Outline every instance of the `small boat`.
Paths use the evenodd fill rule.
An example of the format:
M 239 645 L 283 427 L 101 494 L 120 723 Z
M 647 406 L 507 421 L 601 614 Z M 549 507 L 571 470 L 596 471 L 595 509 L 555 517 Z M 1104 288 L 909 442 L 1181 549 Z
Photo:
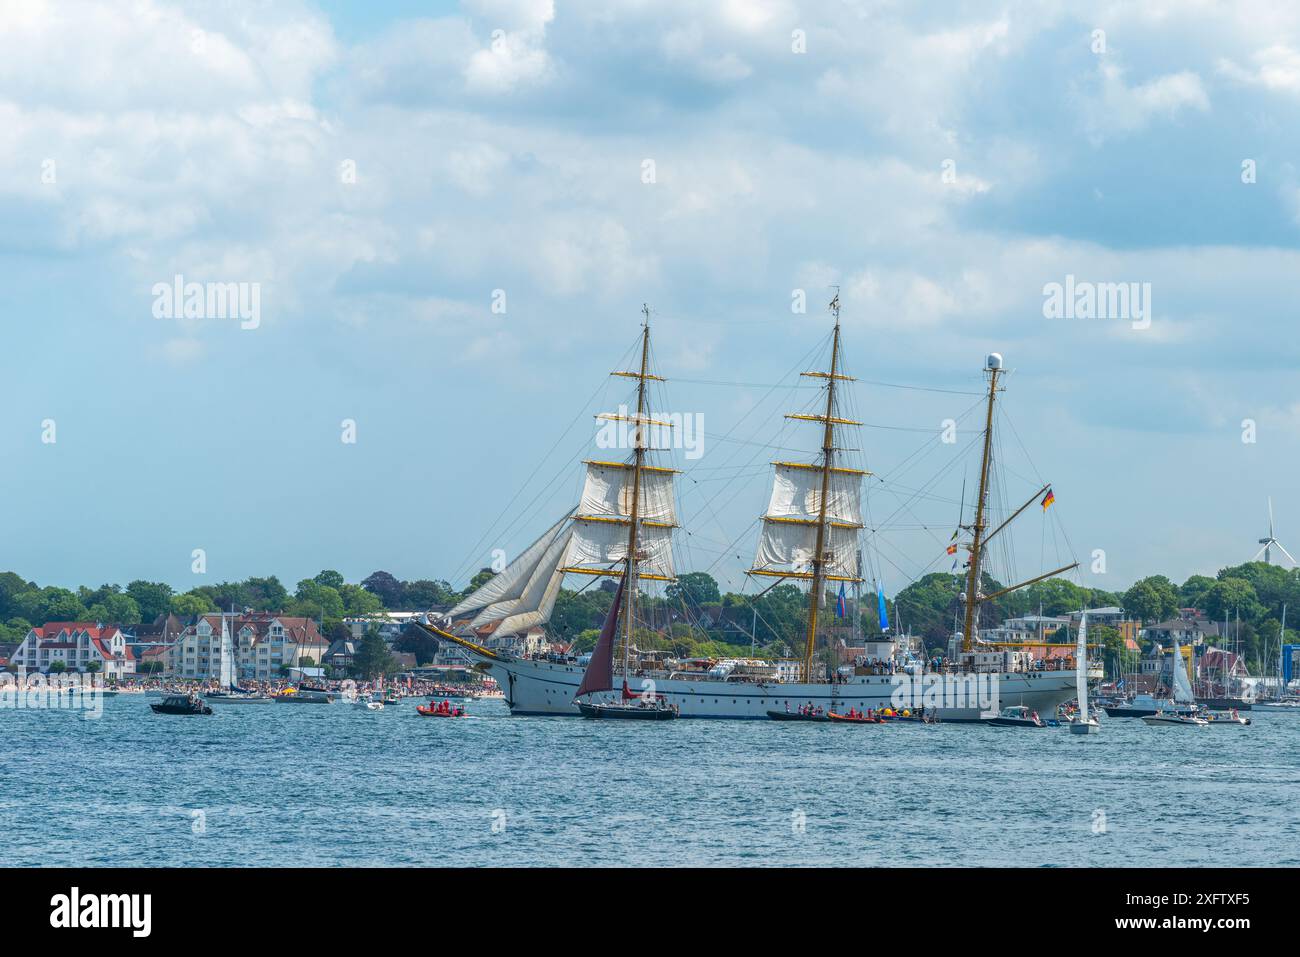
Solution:
M 1172 699 L 1160 699 L 1148 694 L 1138 694 L 1132 699 L 1121 704 L 1111 704 L 1102 707 L 1108 717 L 1145 717 L 1153 715 L 1161 711 L 1174 711 Z
M 463 707 L 457 707 L 444 711 L 431 704 L 428 706 L 417 706 L 416 710 L 419 715 L 427 717 L 433 717 L 452 718 L 464 716 L 467 713 Z
M 825 713 L 807 713 L 771 710 L 766 712 L 768 718 L 773 720 L 786 721 L 829 722 L 831 718 Z
M 1075 653 L 1076 663 L 1076 688 L 1078 704 L 1078 712 L 1069 718 L 1068 726 L 1071 734 L 1092 734 L 1100 732 L 1100 726 L 1096 717 L 1089 713 L 1087 678 L 1087 647 L 1086 643 L 1087 613 L 1085 608 L 1081 616 Z
M 584 717 L 598 719 L 646 720 L 660 721 L 676 719 L 679 715 L 676 709 L 661 702 L 650 704 L 638 702 L 592 703 L 579 701 L 577 706 Z
M 1190 679 L 1183 664 L 1183 658 L 1178 638 L 1173 639 L 1173 658 L 1171 663 L 1174 707 L 1169 710 L 1159 710 L 1153 715 L 1144 716 L 1142 719 L 1147 725 L 1158 726 L 1180 725 L 1187 726 L 1206 726 L 1209 722 L 1199 714 L 1194 701 Z
M 402 700 L 400 696 L 395 694 L 387 694 L 382 700 L 383 704 L 391 706 L 398 705 Z
M 151 709 L 157 714 L 182 715 L 212 715 L 214 710 L 195 696 L 185 695 L 173 695 L 167 697 L 160 703 L 150 704 Z
M 1206 726 L 1210 723 L 1205 719 L 1196 715 L 1173 712 L 1157 712 L 1156 714 L 1143 717 L 1143 722 L 1152 726 L 1175 725 Z
M 1252 705 L 1252 710 L 1262 712 L 1287 713 L 1300 714 L 1300 699 L 1265 699 L 1255 701 Z
M 884 723 L 883 719 L 865 714 L 840 714 L 832 711 L 827 714 L 828 719 L 833 723 L 856 724 L 880 724 Z
M 1242 717 L 1234 712 L 1220 712 L 1206 711 L 1201 714 L 1209 726 L 1251 726 L 1251 719 Z
M 204 697 L 211 703 L 226 705 L 231 704 L 271 704 L 276 700 L 272 696 L 256 693 L 235 693 L 219 692 L 207 692 Z
M 982 719 L 983 723 L 993 726 L 1004 727 L 1045 727 L 1044 722 L 1038 717 L 1037 713 L 1032 711 L 1026 706 L 1020 705 L 1002 709 L 996 717 Z
M 298 689 L 287 688 L 273 699 L 279 703 L 320 704 L 331 704 L 335 696 L 330 692 L 320 689 L 302 688 Z

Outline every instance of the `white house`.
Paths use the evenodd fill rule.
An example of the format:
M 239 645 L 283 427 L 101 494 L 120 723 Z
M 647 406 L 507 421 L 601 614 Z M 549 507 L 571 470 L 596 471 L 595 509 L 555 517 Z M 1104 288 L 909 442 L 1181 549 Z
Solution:
M 119 678 L 135 672 L 135 661 L 120 628 L 93 623 L 65 622 L 52 622 L 31 629 L 11 658 L 11 665 L 31 671 L 47 672 L 55 662 L 62 662 L 67 671 L 97 671 L 106 678 Z
M 282 669 L 321 664 L 329 645 L 319 633 L 314 620 L 297 617 L 283 617 L 262 611 L 231 616 L 228 620 L 231 638 L 232 672 L 238 679 L 266 681 L 281 677 Z M 222 661 L 222 616 L 218 614 L 203 615 L 193 626 L 187 627 L 170 651 L 170 671 L 180 677 L 196 679 L 220 678 Z

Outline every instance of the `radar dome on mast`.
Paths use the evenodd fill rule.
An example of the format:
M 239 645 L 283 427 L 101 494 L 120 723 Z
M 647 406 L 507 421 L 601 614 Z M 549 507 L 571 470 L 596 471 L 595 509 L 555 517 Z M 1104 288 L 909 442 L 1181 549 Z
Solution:
M 990 353 L 986 358 L 986 370 L 1001 370 L 1003 363 L 1003 359 L 1001 353 Z

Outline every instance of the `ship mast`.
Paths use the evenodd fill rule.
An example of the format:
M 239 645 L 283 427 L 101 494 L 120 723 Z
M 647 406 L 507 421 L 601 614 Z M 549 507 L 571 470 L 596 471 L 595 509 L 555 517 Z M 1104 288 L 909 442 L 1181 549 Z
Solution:
M 963 653 L 972 651 L 973 629 L 977 624 L 982 551 L 984 546 L 985 512 L 990 464 L 994 407 L 1000 363 L 994 363 L 991 356 L 988 363 L 990 375 L 986 419 L 980 475 L 972 537 L 971 552 L 967 582 L 965 615 L 962 645 Z
M 804 681 L 812 681 L 811 667 L 814 650 L 819 607 L 824 585 L 824 552 L 826 541 L 826 516 L 834 449 L 834 420 L 836 383 L 839 373 L 838 365 L 840 337 L 840 302 L 838 292 L 829 305 L 835 319 L 833 338 L 831 366 L 828 381 L 826 408 L 824 420 L 822 473 L 816 540 L 813 561 L 804 667 Z
M 634 596 L 636 592 L 637 542 L 641 477 L 646 447 L 644 439 L 644 423 L 646 415 L 646 384 L 648 369 L 649 325 L 650 312 L 647 305 L 643 304 L 643 325 L 641 359 L 638 381 L 632 493 L 626 575 L 624 622 L 623 671 L 625 683 L 627 678 L 631 642 L 633 635 Z
M 985 535 L 987 525 L 985 517 L 991 461 L 993 418 L 998 379 L 1002 369 L 1002 357 L 994 352 L 986 359 L 986 368 L 990 376 L 979 486 L 973 526 L 965 526 L 972 533 L 971 554 L 965 594 L 966 602 L 962 643 L 962 652 L 971 653 L 978 623 L 978 607 L 981 602 L 993 600 L 1014 591 L 1077 568 L 1078 562 L 1041 574 L 1022 582 L 1002 588 L 988 595 L 980 595 L 982 557 L 989 541 L 1000 533 L 1040 495 L 1051 490 L 1050 483 L 1041 488 L 990 533 Z

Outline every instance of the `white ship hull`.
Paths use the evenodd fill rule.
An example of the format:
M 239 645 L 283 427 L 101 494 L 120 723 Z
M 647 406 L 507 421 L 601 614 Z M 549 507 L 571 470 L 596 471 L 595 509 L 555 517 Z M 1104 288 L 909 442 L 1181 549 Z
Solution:
M 810 703 L 830 710 L 879 709 L 891 704 L 897 683 L 891 675 L 852 677 L 842 684 L 758 683 L 682 678 L 655 679 L 654 690 L 680 709 L 681 718 L 765 719 L 768 710 L 793 710 Z M 576 663 L 486 657 L 466 649 L 477 669 L 491 675 L 503 690 L 513 715 L 580 715 L 573 698 L 585 669 Z M 1074 672 L 998 673 L 998 700 L 991 709 L 1022 704 L 1045 715 L 1053 715 L 1057 706 L 1075 696 Z M 978 707 L 938 707 L 940 721 L 980 721 L 982 711 Z M 591 696 L 593 700 L 614 700 L 618 692 Z M 640 678 L 629 681 L 633 691 L 640 691 Z

